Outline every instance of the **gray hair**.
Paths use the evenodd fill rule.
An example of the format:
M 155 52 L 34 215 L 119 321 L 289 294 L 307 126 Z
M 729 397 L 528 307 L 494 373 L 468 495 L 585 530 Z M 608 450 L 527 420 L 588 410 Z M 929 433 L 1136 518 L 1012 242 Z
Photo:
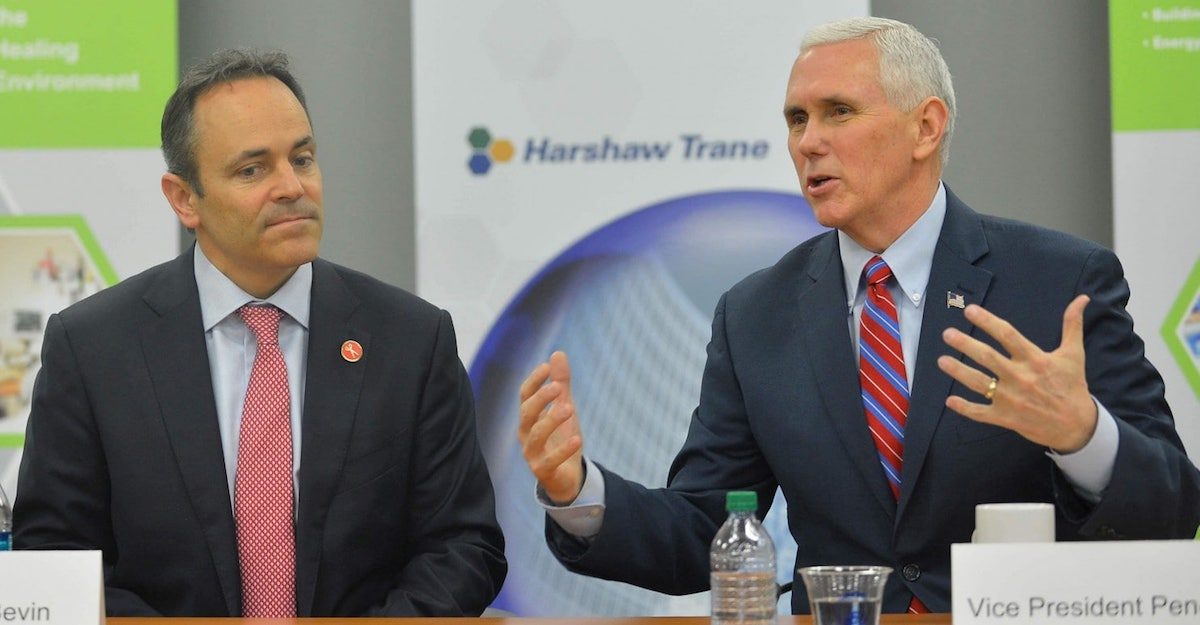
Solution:
M 179 176 L 191 186 L 199 196 L 203 196 L 195 150 L 197 139 L 195 135 L 194 110 L 196 99 L 213 87 L 246 78 L 274 77 L 288 86 L 308 115 L 306 103 L 301 87 L 288 69 L 289 59 L 282 51 L 260 51 L 244 49 L 227 49 L 216 52 L 186 70 L 177 88 L 166 104 L 161 124 L 162 149 L 168 171 Z
M 949 145 L 954 129 L 956 113 L 956 102 L 950 71 L 935 42 L 908 24 L 891 19 L 872 17 L 855 17 L 831 22 L 817 27 L 808 32 L 801 46 L 801 54 L 814 46 L 837 43 L 870 37 L 879 52 L 879 65 L 880 83 L 889 102 L 901 110 L 911 110 L 932 94 L 944 101 L 948 109 L 948 120 L 939 150 L 940 159 L 943 165 L 947 162 Z

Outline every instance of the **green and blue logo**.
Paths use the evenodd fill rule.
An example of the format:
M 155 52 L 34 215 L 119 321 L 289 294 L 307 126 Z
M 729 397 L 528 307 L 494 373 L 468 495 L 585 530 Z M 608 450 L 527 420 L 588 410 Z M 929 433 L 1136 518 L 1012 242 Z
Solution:
M 487 174 L 495 163 L 507 163 L 512 160 L 515 153 L 515 149 L 511 141 L 507 139 L 493 137 L 489 130 L 483 126 L 475 126 L 469 132 L 467 138 L 468 142 L 472 149 L 472 153 L 468 160 L 468 167 L 473 174 L 479 176 Z

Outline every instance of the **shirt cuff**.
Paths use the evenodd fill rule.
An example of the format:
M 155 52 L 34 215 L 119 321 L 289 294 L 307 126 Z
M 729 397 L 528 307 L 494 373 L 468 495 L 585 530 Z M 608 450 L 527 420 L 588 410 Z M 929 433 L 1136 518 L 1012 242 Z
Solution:
M 1104 491 L 1109 484 L 1115 464 L 1119 441 L 1119 432 L 1114 416 L 1092 396 L 1092 400 L 1098 409 L 1096 429 L 1090 441 L 1078 451 L 1067 454 L 1060 454 L 1051 450 L 1046 453 L 1055 463 L 1078 494 L 1092 504 L 1098 503 Z
M 605 486 L 603 474 L 591 460 L 584 457 L 584 481 L 581 489 L 575 500 L 563 507 L 552 503 L 541 487 L 537 486 L 535 493 L 537 501 L 555 523 L 568 533 L 579 538 L 591 538 L 598 534 L 602 525 L 605 508 Z

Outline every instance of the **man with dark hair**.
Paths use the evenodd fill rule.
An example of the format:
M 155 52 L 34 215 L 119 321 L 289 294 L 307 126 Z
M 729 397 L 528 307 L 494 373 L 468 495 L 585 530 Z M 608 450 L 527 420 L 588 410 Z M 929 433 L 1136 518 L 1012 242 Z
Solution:
M 33 398 L 14 514 L 18 549 L 101 549 L 109 615 L 248 616 L 439 616 L 479 614 L 496 595 L 507 572 L 491 484 L 476 438 L 473 401 L 448 314 L 404 291 L 317 258 L 323 218 L 321 175 L 305 100 L 283 53 L 220 52 L 187 71 L 163 114 L 162 139 L 168 169 L 161 187 L 181 223 L 196 233 L 197 244 L 178 258 L 140 274 L 50 317 Z
M 572 400 L 572 381 L 565 353 L 554 353 L 522 385 L 519 439 L 549 515 L 547 538 L 551 550 L 569 570 L 676 594 L 708 589 L 708 546 L 722 520 L 728 490 L 755 489 L 764 513 L 779 487 L 788 502 L 789 528 L 797 543 L 796 565 L 877 564 L 894 567 L 882 600 L 885 612 L 950 611 L 950 543 L 970 541 L 976 503 L 1038 501 L 1056 503 L 1058 539 L 1191 538 L 1200 522 L 1200 474 L 1184 452 L 1164 397 L 1163 381 L 1148 360 L 1125 307 L 1130 294 L 1115 254 L 1097 245 L 1039 227 L 974 213 L 941 180 L 954 120 L 955 102 L 950 73 L 936 45 L 910 25 L 879 18 L 852 18 L 810 31 L 792 68 L 783 108 L 791 155 L 802 189 L 819 223 L 834 229 L 797 246 L 773 266 L 748 276 L 722 296 L 716 308 L 698 406 L 664 489 L 648 489 L 584 458 L 580 421 Z M 807 593 L 797 584 L 791 599 L 794 612 L 808 612 Z
M 303 109 L 310 124 L 305 96 L 298 82 L 288 69 L 289 58 L 279 50 L 251 52 L 239 49 L 218 51 L 189 68 L 165 106 L 161 127 L 162 149 L 168 172 L 175 174 L 203 194 L 196 162 L 194 128 L 194 110 L 197 97 L 216 84 L 231 82 L 240 78 L 275 77 L 288 88 Z

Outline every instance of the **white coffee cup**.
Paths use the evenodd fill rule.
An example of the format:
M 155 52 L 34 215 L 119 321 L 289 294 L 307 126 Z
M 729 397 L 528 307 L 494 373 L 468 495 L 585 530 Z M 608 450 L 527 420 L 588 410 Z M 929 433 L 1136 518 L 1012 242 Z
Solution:
M 1010 543 L 1055 542 L 1055 510 L 1053 504 L 1043 503 L 992 503 L 977 505 L 975 513 L 976 525 L 972 538 L 973 543 Z

